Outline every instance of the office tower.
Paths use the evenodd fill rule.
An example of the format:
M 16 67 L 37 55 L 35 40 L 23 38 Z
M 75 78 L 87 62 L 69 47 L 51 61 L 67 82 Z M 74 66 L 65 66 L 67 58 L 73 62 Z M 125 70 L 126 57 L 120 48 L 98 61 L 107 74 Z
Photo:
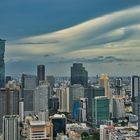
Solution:
M 23 122 L 24 120 L 24 99 L 22 97 L 19 101 L 19 113 L 20 121 Z
M 8 88 L 4 89 L 4 88 L 0 90 L 0 133 L 2 129 L 2 117 L 5 115 L 15 115 L 16 113 L 16 116 L 19 112 L 19 89 L 12 88 Z
M 49 115 L 53 115 L 57 113 L 59 108 L 59 98 L 55 96 L 54 96 L 50 98 L 49 99 Z
M 88 100 L 87 115 L 87 117 L 88 121 L 92 121 L 92 110 L 93 98 L 100 96 L 105 96 L 105 91 L 104 87 L 89 87 L 85 89 L 85 96 Z
M 123 100 L 122 96 L 113 96 L 113 99 L 111 100 L 112 104 L 111 102 L 112 106 L 112 112 L 111 110 L 112 114 L 112 118 L 118 119 L 123 118 L 127 115 L 125 115 L 125 111 L 124 98 Z
M 102 125 L 100 125 L 100 140 L 110 140 L 110 133 L 114 131 L 115 130 L 114 126 Z
M 51 121 L 53 125 L 53 133 L 54 139 L 56 137 L 58 133 L 61 133 L 66 134 L 66 120 L 67 122 L 65 115 L 63 114 L 59 115 L 61 114 L 56 114 L 51 117 Z
M 49 87 L 49 96 L 47 97 L 51 98 L 52 97 L 54 92 L 53 89 L 55 84 L 55 80 L 54 76 L 50 75 L 46 77 L 46 79 L 50 86 Z
M 40 81 L 45 81 L 45 65 L 38 65 L 37 68 L 37 75 L 38 85 Z
M 49 114 L 48 109 L 48 83 L 44 82 L 38 86 L 35 90 L 34 99 L 34 106 L 35 114 L 40 116 L 40 119 L 42 119 L 41 114 L 44 114 L 44 118 L 45 120 L 43 121 L 47 121 L 48 119 L 48 114 L 49 116 L 48 112 Z
M 100 78 L 100 82 L 99 80 L 100 84 L 100 86 L 105 88 L 105 96 L 109 99 L 113 98 L 112 97 L 112 95 L 109 83 L 109 78 L 106 74 L 102 74 Z
M 138 97 L 138 135 L 140 138 L 140 92 L 139 90 Z
M 33 75 L 22 74 L 21 80 L 22 84 L 22 97 L 20 98 L 24 98 L 24 107 L 25 115 L 27 115 L 32 114 L 34 109 L 33 108 L 33 103 L 34 105 L 33 101 L 34 91 L 37 85 L 37 77 Z
M 3 117 L 3 136 L 4 140 L 20 140 L 20 121 L 19 116 L 13 115 L 7 115 Z
M 83 66 L 83 64 L 81 63 L 74 63 L 72 67 L 71 68 L 71 85 L 78 84 L 80 84 L 84 86 L 85 87 L 87 87 L 88 83 L 88 73 Z
M 75 99 L 73 102 L 73 119 L 77 121 L 79 121 L 79 116 L 80 104 L 80 100 L 79 99 Z
M 59 101 L 59 111 L 62 112 L 69 112 L 69 87 L 61 86 L 60 88 L 56 89 L 56 96 L 58 97 Z
M 102 124 L 103 124 L 107 121 L 109 120 L 109 115 L 110 117 L 109 112 L 110 114 L 109 109 L 109 98 L 108 100 L 106 96 L 98 96 L 100 97 L 96 97 L 93 99 L 92 114 L 93 122 L 94 126 L 98 127 Z
M 84 87 L 83 86 L 78 84 L 73 84 L 75 85 L 70 86 L 69 91 L 69 110 L 71 114 L 72 116 L 73 114 L 73 110 L 74 100 L 82 98 L 84 98 Z
M 140 91 L 140 87 L 139 83 L 140 85 L 139 80 L 139 76 L 132 76 L 131 82 L 131 86 L 132 98 L 132 102 L 133 114 L 138 115 L 138 96 Z
M 76 99 L 74 100 L 73 111 L 73 119 L 80 122 L 86 122 L 87 120 L 87 105 L 88 103 L 87 98 L 79 98 L 81 99 Z
M 86 122 L 87 120 L 87 111 L 88 103 L 88 99 L 86 98 L 80 98 L 80 103 L 79 116 L 79 121 L 82 122 Z
M 26 132 L 27 130 L 27 140 L 53 140 L 53 127 L 52 123 L 43 121 L 33 121 L 29 122 L 28 126 Z
M 5 40 L 0 39 L 0 88 L 5 87 L 5 65 L 4 60 L 5 46 Z
M 122 95 L 122 78 L 116 78 L 115 81 L 115 95 Z

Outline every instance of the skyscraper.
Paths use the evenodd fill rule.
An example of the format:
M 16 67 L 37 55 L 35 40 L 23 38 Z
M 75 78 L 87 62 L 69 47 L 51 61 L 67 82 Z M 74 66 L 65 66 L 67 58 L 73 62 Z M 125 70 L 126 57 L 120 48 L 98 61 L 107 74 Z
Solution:
M 13 115 L 6 115 L 8 116 L 4 116 L 3 119 L 3 134 L 4 140 L 20 140 L 20 122 L 19 124 L 20 121 L 19 116 Z
M 0 39 L 0 88 L 5 86 L 5 66 L 4 59 L 5 45 L 5 40 Z
M 32 114 L 33 110 L 33 101 L 34 91 L 37 85 L 37 77 L 33 75 L 30 75 L 22 74 L 21 80 L 22 82 L 22 97 L 20 98 L 24 98 L 24 103 L 25 115 Z
M 140 88 L 139 83 L 139 76 L 135 76 L 137 75 L 133 76 L 132 75 L 131 83 L 131 87 L 132 97 L 133 109 L 133 113 L 137 115 L 138 115 L 138 96 Z
M 122 93 L 122 78 L 116 78 L 115 81 L 115 94 L 117 95 L 121 95 Z
M 41 81 L 45 81 L 45 65 L 38 65 L 37 68 L 37 76 L 38 82 Z
M 105 96 L 105 91 L 104 87 L 87 87 L 89 88 L 85 88 L 85 97 L 89 98 L 88 99 L 87 115 L 88 119 L 87 117 L 88 121 L 92 121 L 92 110 L 93 98 L 100 96 Z
M 98 96 L 100 97 L 95 97 L 93 100 L 92 112 L 93 124 L 97 127 L 98 127 L 102 124 L 103 124 L 107 121 L 109 120 L 109 98 L 108 100 L 106 96 Z
M 34 100 L 34 108 L 36 115 L 39 115 L 39 119 L 43 121 L 47 121 L 48 119 L 49 112 L 48 111 L 48 87 L 49 89 L 48 83 L 44 82 L 35 89 Z
M 76 84 L 80 84 L 84 86 L 85 88 L 88 84 L 88 72 L 85 70 L 85 66 L 84 68 L 82 63 L 74 63 L 72 67 L 71 68 L 71 85 Z
M 17 89 L 12 89 L 6 88 L 8 89 L 1 89 L 0 92 L 0 133 L 2 129 L 2 117 L 5 115 L 13 115 L 18 114 L 19 110 L 19 90 Z
M 81 99 L 79 98 L 84 98 L 84 87 L 83 86 L 78 84 L 73 84 L 75 85 L 70 86 L 69 93 L 69 110 L 71 114 L 72 116 L 73 114 L 74 100 Z
M 105 88 L 105 96 L 109 99 L 113 98 L 112 97 L 112 95 L 109 83 L 109 76 L 108 78 L 107 74 L 102 74 L 100 78 L 100 86 Z

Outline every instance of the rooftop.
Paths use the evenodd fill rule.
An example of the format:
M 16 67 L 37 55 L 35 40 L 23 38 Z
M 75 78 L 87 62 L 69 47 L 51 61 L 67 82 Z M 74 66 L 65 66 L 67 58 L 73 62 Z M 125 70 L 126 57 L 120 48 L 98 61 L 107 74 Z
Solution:
M 30 124 L 32 126 L 41 126 L 46 124 L 46 122 L 44 121 L 31 121 Z

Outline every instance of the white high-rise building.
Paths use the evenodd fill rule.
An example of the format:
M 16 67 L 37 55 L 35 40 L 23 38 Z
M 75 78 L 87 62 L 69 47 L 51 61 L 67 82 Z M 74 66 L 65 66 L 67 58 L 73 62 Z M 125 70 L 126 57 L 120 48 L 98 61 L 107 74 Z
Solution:
M 49 93 L 48 88 L 48 83 L 46 82 L 44 82 L 38 86 L 35 90 L 34 99 L 34 106 L 35 114 L 39 115 L 40 120 L 45 121 L 49 120 L 48 119 L 48 91 Z M 42 115 L 44 114 L 45 116 L 43 117 Z M 46 120 L 41 120 L 44 118 Z
M 69 87 L 63 86 L 57 89 L 56 90 L 56 94 L 59 100 L 59 111 L 62 112 L 69 112 Z
M 126 116 L 125 109 L 124 100 L 122 96 L 113 96 L 113 98 L 111 102 L 112 106 L 112 117 L 115 118 L 124 118 Z
M 20 120 L 19 116 L 13 115 L 7 115 L 3 117 L 3 136 L 4 140 L 20 140 Z

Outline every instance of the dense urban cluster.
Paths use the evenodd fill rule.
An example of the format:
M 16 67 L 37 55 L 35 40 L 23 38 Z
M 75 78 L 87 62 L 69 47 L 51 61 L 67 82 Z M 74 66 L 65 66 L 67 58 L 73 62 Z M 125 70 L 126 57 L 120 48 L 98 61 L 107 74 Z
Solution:
M 82 63 L 74 63 L 71 69 L 71 77 L 54 77 L 54 76 L 45 74 L 45 65 L 42 64 L 37 66 L 37 74 L 35 75 L 23 73 L 20 79 L 16 79 L 10 76 L 5 76 L 4 51 L 5 53 L 5 40 L 0 40 L 0 114 L 0 140 L 54 140 L 52 139 L 61 140 L 135 140 L 140 139 L 140 95 L 139 76 L 123 77 L 110 77 L 106 74 L 98 75 L 94 77 L 89 77 L 87 71 Z

